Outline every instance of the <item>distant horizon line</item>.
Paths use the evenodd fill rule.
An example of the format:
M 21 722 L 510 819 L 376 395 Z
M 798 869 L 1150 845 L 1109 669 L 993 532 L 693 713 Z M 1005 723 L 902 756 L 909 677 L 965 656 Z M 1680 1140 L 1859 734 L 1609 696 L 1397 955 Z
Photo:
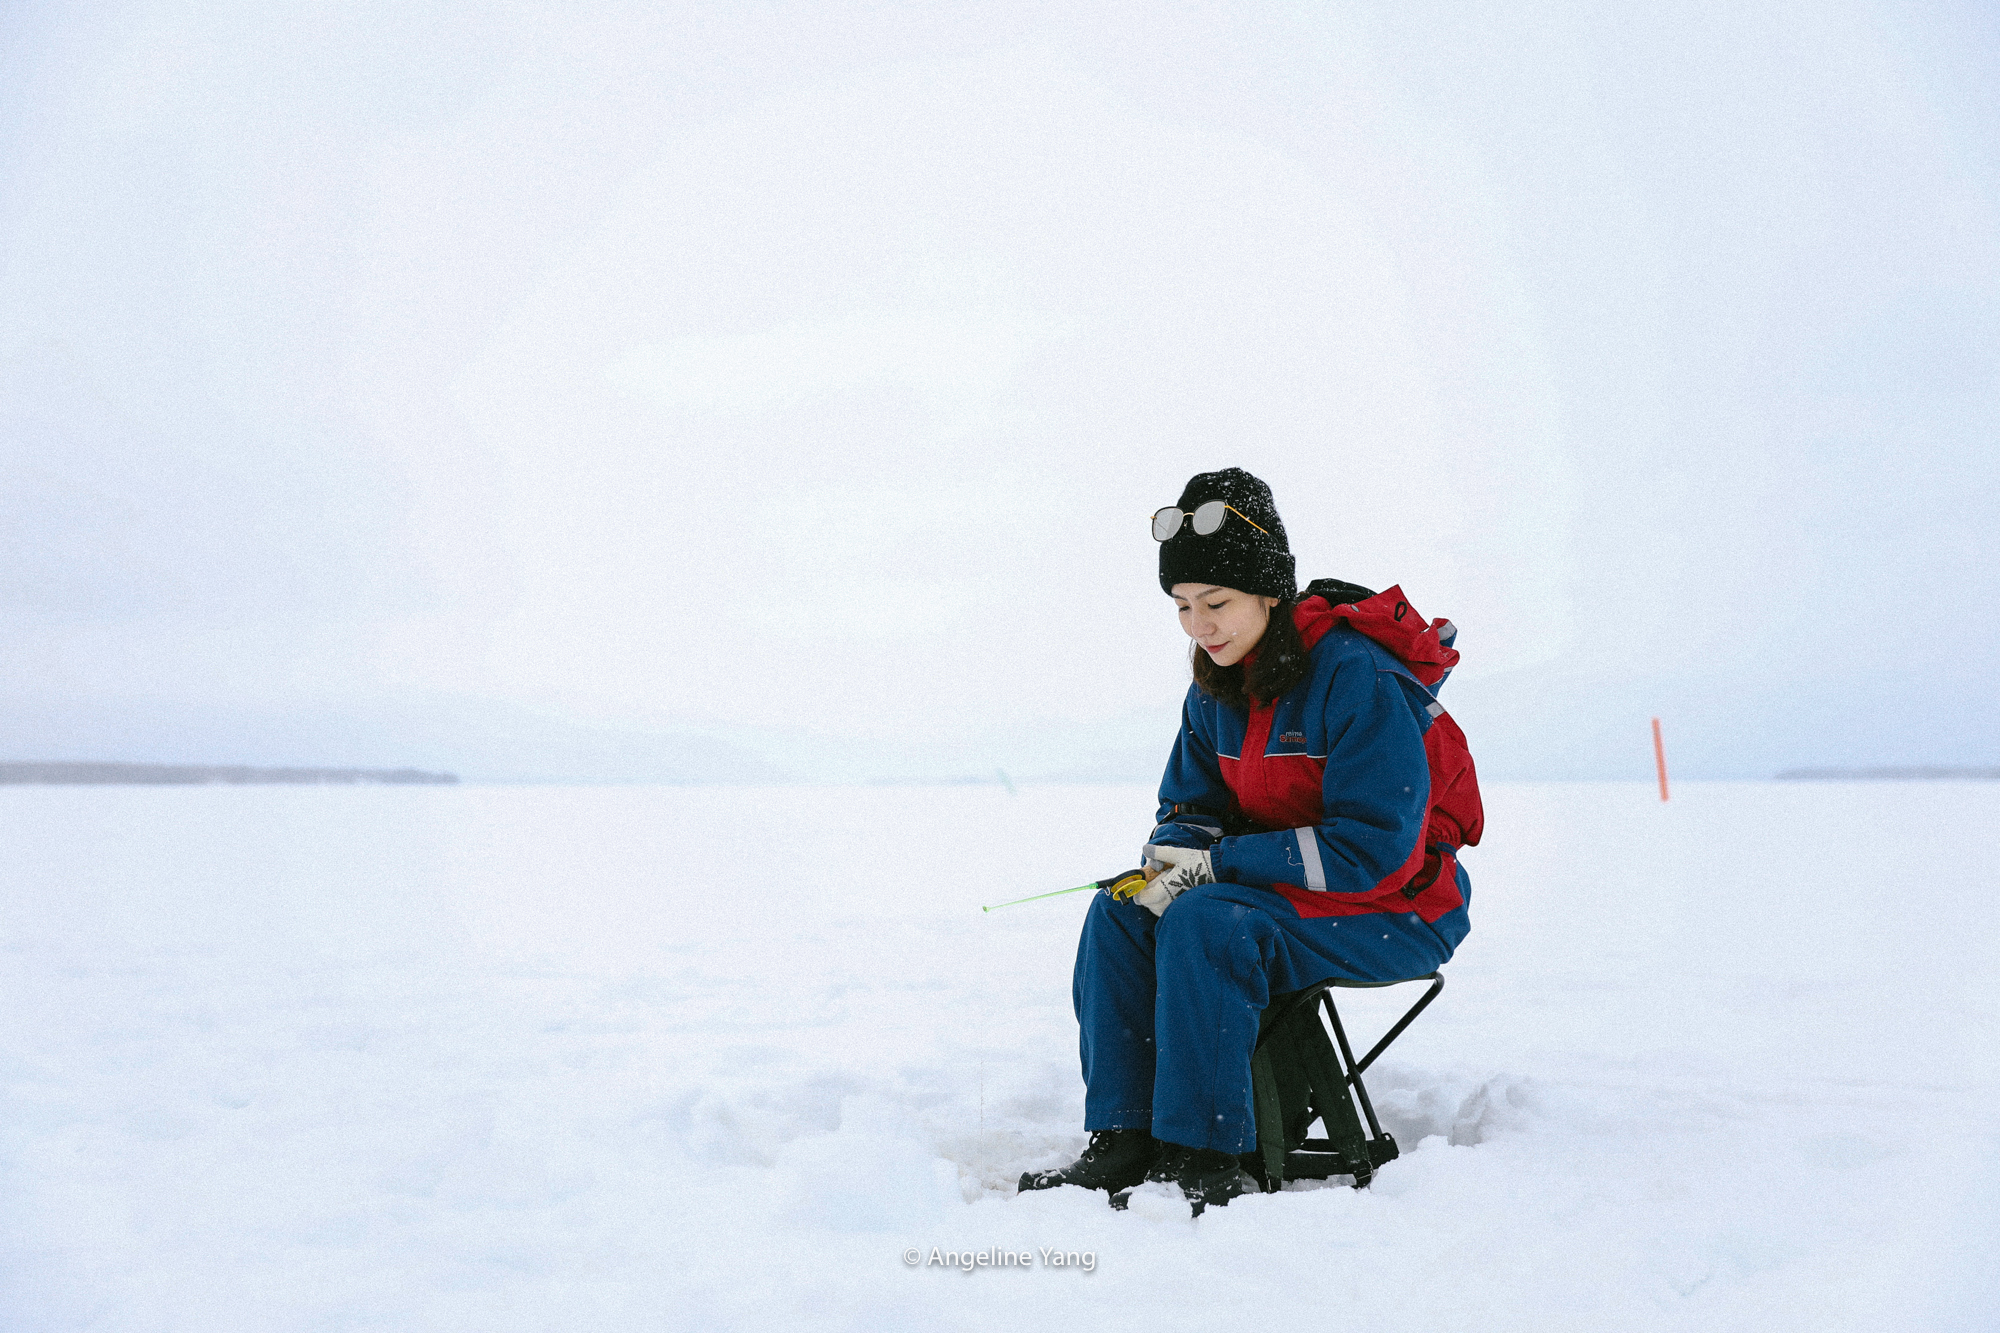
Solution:
M 391 769 L 194 764 L 166 764 L 114 761 L 0 761 L 0 785 L 452 785 L 460 782 L 457 774 L 406 768 Z
M 211 764 L 167 764 L 123 761 L 0 761 L 0 786 L 178 786 L 313 785 L 818 788 L 831 787 L 996 787 L 1012 792 L 1019 786 L 1152 786 L 1153 777 L 1055 775 L 1017 777 L 1000 770 L 988 775 L 876 776 L 817 780 L 786 776 L 749 780 L 727 777 L 651 777 L 645 778 L 464 775 L 425 769 Z M 2000 767 L 1932 765 L 1788 769 L 1768 777 L 1676 777 L 1677 782 L 1706 783 L 1941 781 L 2000 781 Z M 1651 783 L 1649 776 L 1625 777 L 1487 777 L 1487 785 Z

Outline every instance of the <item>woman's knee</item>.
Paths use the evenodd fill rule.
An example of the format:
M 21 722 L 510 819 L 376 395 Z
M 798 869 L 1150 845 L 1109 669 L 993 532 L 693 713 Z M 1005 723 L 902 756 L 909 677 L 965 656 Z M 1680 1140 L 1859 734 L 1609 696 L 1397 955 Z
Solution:
M 1197 954 L 1218 970 L 1227 972 L 1244 980 L 1261 969 L 1265 941 L 1275 932 L 1275 922 L 1264 910 L 1241 901 L 1243 887 L 1229 884 L 1200 885 L 1177 898 L 1161 918 L 1158 929 L 1160 954 L 1184 957 Z
M 1261 910 L 1241 900 L 1246 891 L 1243 886 L 1227 883 L 1209 883 L 1195 886 L 1176 898 L 1160 919 L 1159 927 L 1163 940 L 1173 935 L 1206 934 L 1233 929 L 1251 915 L 1264 916 Z
M 1152 949 L 1156 921 L 1148 910 L 1130 902 L 1118 900 L 1105 893 L 1094 894 L 1081 931 L 1081 945 L 1086 952 L 1106 947 Z

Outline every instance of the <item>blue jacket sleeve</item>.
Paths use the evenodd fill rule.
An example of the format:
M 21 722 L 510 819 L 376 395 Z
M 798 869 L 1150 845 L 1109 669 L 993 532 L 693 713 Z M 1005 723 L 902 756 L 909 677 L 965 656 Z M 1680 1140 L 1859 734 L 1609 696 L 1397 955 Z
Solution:
M 1429 771 L 1424 745 L 1426 691 L 1364 656 L 1339 662 L 1328 683 L 1324 710 L 1326 763 L 1322 789 L 1322 817 L 1317 826 L 1223 838 L 1211 848 L 1217 879 L 1261 888 L 1280 883 L 1345 895 L 1369 895 L 1408 861 L 1421 840 L 1428 809 Z
M 1216 748 L 1216 702 L 1196 687 L 1191 687 L 1184 703 L 1181 727 L 1162 780 L 1156 825 L 1144 848 L 1145 859 L 1154 861 L 1153 848 L 1161 846 L 1206 849 L 1222 836 L 1225 815 L 1234 808 L 1234 797 L 1222 779 Z

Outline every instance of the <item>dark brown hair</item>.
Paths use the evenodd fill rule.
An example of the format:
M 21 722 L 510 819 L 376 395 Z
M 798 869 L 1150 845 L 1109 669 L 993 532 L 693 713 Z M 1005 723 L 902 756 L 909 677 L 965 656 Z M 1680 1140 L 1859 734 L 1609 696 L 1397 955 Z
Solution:
M 1271 608 L 1270 620 L 1254 651 L 1254 660 L 1247 671 L 1242 663 L 1218 667 L 1198 643 L 1191 644 L 1191 661 L 1194 679 L 1201 688 L 1227 706 L 1247 712 L 1253 703 L 1275 701 L 1310 673 L 1310 656 L 1297 629 L 1293 614 L 1297 598 L 1285 598 Z

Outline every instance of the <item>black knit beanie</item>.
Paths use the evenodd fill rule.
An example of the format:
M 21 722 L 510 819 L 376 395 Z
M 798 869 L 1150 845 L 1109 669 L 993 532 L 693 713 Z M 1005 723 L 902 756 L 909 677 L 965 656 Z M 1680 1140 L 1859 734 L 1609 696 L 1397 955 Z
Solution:
M 1160 545 L 1160 585 L 1168 593 L 1177 584 L 1189 582 L 1210 584 L 1258 595 L 1289 598 L 1296 594 L 1295 563 L 1270 490 L 1263 481 L 1238 467 L 1195 475 L 1187 484 L 1176 506 L 1187 515 L 1176 534 Z M 1240 512 L 1226 514 L 1220 529 L 1204 537 L 1193 531 L 1192 513 L 1200 504 L 1220 499 Z

